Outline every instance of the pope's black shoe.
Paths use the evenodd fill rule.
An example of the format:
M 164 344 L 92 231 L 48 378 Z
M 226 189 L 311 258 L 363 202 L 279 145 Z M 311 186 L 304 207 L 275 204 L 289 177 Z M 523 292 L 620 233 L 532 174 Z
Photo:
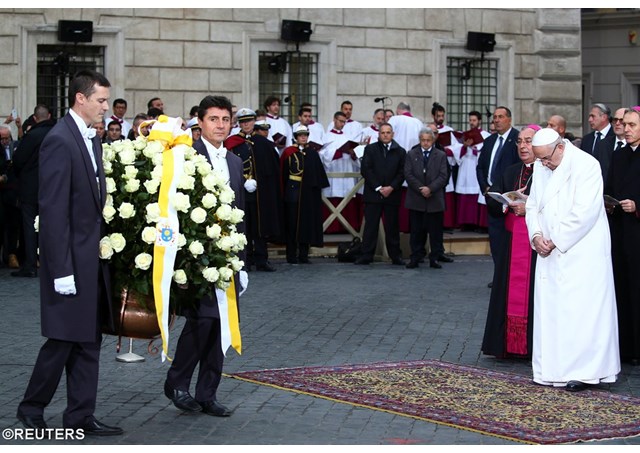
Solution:
M 215 400 L 213 401 L 209 401 L 200 403 L 201 409 L 202 407 L 202 412 L 208 415 L 220 417 L 227 417 L 232 414 L 232 410 L 229 409 Z
M 171 400 L 176 407 L 182 410 L 193 412 L 197 412 L 201 410 L 200 404 L 192 397 L 188 391 L 173 389 L 165 381 L 164 388 L 164 392 L 167 398 Z
M 574 392 L 579 392 L 585 390 L 589 387 L 589 384 L 584 383 L 579 381 L 572 380 L 567 383 L 565 387 L 567 391 Z
M 419 262 L 417 261 L 413 261 L 412 259 L 406 266 L 407 269 L 411 269 L 418 268 L 419 266 Z
M 18 413 L 16 418 L 22 423 L 25 428 L 38 429 L 38 430 L 42 429 L 46 429 L 48 428 L 44 419 L 42 415 L 35 415 L 31 416 L 29 415 L 25 415 Z
M 123 430 L 119 427 L 114 427 L 106 425 L 94 418 L 92 420 L 82 425 L 76 427 L 73 429 L 82 429 L 85 436 L 108 436 L 123 435 Z

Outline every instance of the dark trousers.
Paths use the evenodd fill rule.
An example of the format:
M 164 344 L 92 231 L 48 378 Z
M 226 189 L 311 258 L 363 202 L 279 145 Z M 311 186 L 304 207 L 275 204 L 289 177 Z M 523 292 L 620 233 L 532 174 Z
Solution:
M 308 259 L 309 251 L 309 244 L 298 242 L 299 215 L 298 202 L 285 202 L 286 250 L 286 255 L 287 261 L 292 262 L 299 260 L 304 261 Z
M 21 268 L 28 271 L 37 271 L 37 260 L 38 238 L 34 226 L 35 219 L 38 214 L 38 204 L 23 203 L 21 206 L 22 216 L 22 224 L 24 240 L 24 259 Z
M 167 374 L 167 384 L 174 389 L 188 391 L 195 368 L 199 363 L 199 369 L 195 392 L 195 399 L 200 402 L 214 401 L 216 397 L 216 392 L 220 382 L 222 374 L 224 355 L 221 349 L 221 343 L 220 320 L 216 318 L 200 317 L 187 317 L 184 327 L 178 341 L 173 362 Z
M 66 370 L 67 384 L 67 406 L 63 414 L 63 426 L 71 428 L 79 427 L 92 419 L 95 412 L 98 381 L 100 348 L 101 340 L 94 342 L 82 343 L 48 339 L 41 348 L 32 373 L 24 398 L 18 408 L 18 414 L 32 416 L 43 415 L 44 409 L 51 401 L 59 384 L 63 370 Z
M 381 203 L 365 203 L 364 208 L 364 215 L 365 223 L 362 246 L 362 258 L 372 260 L 376 249 L 379 227 L 379 221 L 384 213 L 384 217 L 385 243 L 389 257 L 392 259 L 401 259 L 402 255 L 400 247 L 399 230 L 399 205 L 393 205 Z
M 430 261 L 436 261 L 440 256 L 444 255 L 443 232 L 444 212 L 429 213 L 415 210 L 409 210 L 410 230 L 410 240 L 411 254 L 410 258 L 411 262 L 419 262 L 424 256 L 425 245 L 428 234 L 430 247 L 429 258 Z
M 247 202 L 245 205 L 245 224 L 247 241 L 246 252 L 247 264 L 252 265 L 254 264 L 259 266 L 267 263 L 268 257 L 267 240 L 259 236 L 258 213 L 257 202 Z
M 490 243 L 490 250 L 495 267 L 498 259 L 502 256 L 502 250 L 503 252 L 506 233 L 504 217 L 496 217 L 489 214 L 488 217 L 488 231 Z
M 15 254 L 20 260 L 22 257 L 19 249 L 22 227 L 22 220 L 20 208 L 16 207 L 14 204 L 6 203 L 0 200 L 0 203 L 3 203 L 3 222 L 2 235 L 0 238 L 0 248 L 2 248 L 2 258 L 5 263 L 10 254 Z

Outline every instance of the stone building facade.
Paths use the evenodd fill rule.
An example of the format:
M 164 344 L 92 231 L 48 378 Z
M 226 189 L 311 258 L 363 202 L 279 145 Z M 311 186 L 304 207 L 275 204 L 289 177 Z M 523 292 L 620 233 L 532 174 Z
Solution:
M 513 110 L 514 124 L 542 123 L 554 112 L 568 119 L 569 129 L 579 134 L 582 123 L 581 15 L 578 9 L 142 9 L 0 9 L 0 115 L 7 115 L 15 106 L 25 119 L 38 101 L 38 59 L 51 58 L 40 55 L 45 48 L 55 52 L 59 20 L 91 21 L 93 26 L 92 43 L 69 44 L 76 50 L 88 46 L 101 47 L 105 74 L 112 83 L 112 98 L 123 97 L 129 101 L 128 117 L 147 110 L 146 102 L 155 95 L 163 98 L 166 114 L 184 116 L 206 93 L 226 94 L 239 106 L 259 107 L 262 102 L 260 90 L 260 53 L 294 51 L 297 46 L 279 39 L 283 20 L 309 21 L 312 31 L 310 41 L 299 43 L 299 50 L 317 55 L 316 112 L 318 119 L 326 125 L 342 100 L 349 99 L 354 103 L 354 118 L 368 124 L 375 107 L 374 97 L 388 97 L 392 108 L 400 101 L 409 102 L 415 116 L 430 122 L 430 107 L 435 100 L 447 107 L 451 100 L 448 61 L 489 60 L 496 62 L 493 105 L 487 105 L 491 110 L 498 105 L 508 106 Z M 468 31 L 495 34 L 495 50 L 481 55 L 466 49 Z

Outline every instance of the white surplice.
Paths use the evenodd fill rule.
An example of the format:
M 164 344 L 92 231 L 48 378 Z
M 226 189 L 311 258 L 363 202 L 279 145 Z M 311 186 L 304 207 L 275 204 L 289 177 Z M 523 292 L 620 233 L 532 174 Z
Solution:
M 325 134 L 324 141 L 329 144 L 323 149 L 319 153 L 327 173 L 333 172 L 337 173 L 342 172 L 360 172 L 360 163 L 359 159 L 353 160 L 349 154 L 344 153 L 342 157 L 334 159 L 336 151 L 345 143 L 350 139 L 346 133 L 340 134 L 330 132 Z M 321 190 L 326 197 L 337 197 L 344 198 L 357 182 L 357 178 L 334 178 L 328 177 L 330 186 Z
M 410 150 L 419 143 L 419 132 L 426 127 L 418 118 L 404 114 L 392 116 L 389 120 L 388 123 L 392 126 L 394 133 L 393 139 L 403 148 L 408 152 Z
M 526 206 L 526 221 L 530 239 L 537 233 L 553 241 L 556 247 L 547 258 L 538 256 L 535 273 L 532 365 L 534 382 L 545 385 L 564 386 L 570 379 L 593 384 L 600 382 L 614 382 L 621 369 L 618 345 L 617 314 L 612 266 L 609 228 L 603 202 L 603 185 L 600 166 L 596 159 L 565 140 L 565 152 L 560 165 L 553 172 L 536 160 L 532 187 Z

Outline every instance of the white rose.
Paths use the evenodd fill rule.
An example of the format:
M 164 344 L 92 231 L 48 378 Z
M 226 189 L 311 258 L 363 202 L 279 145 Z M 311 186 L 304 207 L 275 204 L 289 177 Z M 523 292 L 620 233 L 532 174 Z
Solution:
M 215 268 L 207 267 L 202 272 L 204 278 L 208 281 L 212 283 L 214 283 L 218 280 L 219 276 L 219 272 Z
M 207 175 L 203 177 L 202 182 L 204 187 L 210 192 L 214 190 L 216 186 L 215 185 L 215 180 L 216 180 L 214 171 L 212 172 Z
M 221 172 L 214 172 L 214 179 L 215 185 L 222 188 L 226 187 L 227 182 L 225 178 L 223 177 Z
M 148 244 L 152 244 L 156 242 L 155 241 L 157 236 L 157 228 L 148 226 L 143 229 L 143 230 L 141 234 L 141 237 L 144 242 Z
M 105 205 L 108 206 L 113 206 L 113 196 L 109 194 L 108 193 L 105 199 Z
M 176 193 L 172 200 L 174 208 L 179 211 L 187 213 L 191 205 L 190 206 L 190 201 L 189 196 L 185 194 L 180 192 L 176 192 Z
M 159 220 L 160 216 L 160 208 L 158 204 L 159 203 L 152 203 L 146 206 L 146 219 L 147 223 L 155 223 Z
M 195 178 L 186 174 L 183 174 L 179 179 L 177 185 L 175 186 L 179 189 L 188 190 L 193 190 L 195 186 Z
M 35 218 L 34 223 L 34 228 L 35 232 L 39 232 L 39 216 L 38 214 Z
M 218 271 L 222 280 L 226 281 L 230 280 L 233 274 L 232 270 L 226 267 L 220 267 L 222 268 L 218 268 Z
M 138 268 L 142 270 L 148 270 L 153 260 L 152 256 L 149 254 L 145 253 L 141 253 L 136 256 L 134 260 L 136 268 Z
M 133 148 L 139 151 L 140 151 L 144 150 L 147 146 L 147 141 L 145 136 L 139 135 L 133 143 Z
M 124 149 L 124 147 L 121 141 L 116 141 L 111 144 L 113 150 L 118 154 Z
M 103 161 L 103 167 L 105 175 L 108 175 L 113 173 L 113 167 L 111 162 L 109 161 Z
M 238 272 L 243 268 L 244 264 L 244 262 L 237 257 L 233 257 L 230 261 L 230 264 L 234 272 Z
M 134 151 L 134 152 L 137 156 L 137 153 L 135 153 L 135 148 L 132 141 L 128 139 L 126 139 L 122 140 L 123 149 Z
M 196 165 L 197 170 L 198 174 L 202 176 L 206 176 L 210 174 L 212 171 L 212 167 L 206 160 L 203 162 L 198 162 Z
M 153 156 L 159 154 L 161 155 L 164 150 L 164 146 L 158 141 L 152 141 L 146 143 L 146 147 L 142 151 L 144 156 L 148 158 L 153 158 Z
M 192 176 L 195 174 L 196 170 L 196 166 L 194 162 L 190 161 L 185 161 L 183 166 L 183 170 L 186 175 Z
M 209 238 L 214 239 L 218 239 L 220 236 L 222 228 L 217 224 L 213 224 L 213 225 L 209 227 L 208 225 L 206 228 L 206 233 Z
M 187 277 L 185 271 L 181 269 L 179 269 L 174 271 L 173 275 L 173 279 L 177 284 L 182 285 L 186 284 L 187 282 Z
M 178 249 L 180 249 L 184 247 L 186 245 L 187 241 L 186 237 L 184 234 L 180 233 L 178 233 L 177 241 L 177 245 Z
M 228 204 L 224 204 L 217 209 L 215 215 L 221 220 L 226 221 L 230 219 L 231 215 L 232 209 Z
M 216 242 L 216 246 L 220 249 L 226 252 L 230 252 L 234 244 L 233 240 L 228 236 L 225 236 L 221 238 Z
M 241 223 L 244 217 L 244 211 L 240 209 L 236 208 L 233 208 L 231 212 L 230 221 L 231 223 L 236 224 Z
M 114 159 L 116 154 L 113 150 L 110 145 L 106 144 L 103 144 L 103 152 L 102 159 L 103 157 L 103 162 L 109 162 L 111 163 Z
M 245 247 L 247 243 L 246 238 L 244 234 L 240 233 L 232 232 L 229 236 L 233 244 L 232 250 L 237 251 L 241 250 Z
M 119 215 L 121 218 L 126 219 L 133 217 L 135 214 L 135 210 L 133 205 L 129 203 L 125 202 L 123 203 L 122 203 L 118 209 Z
M 111 219 L 112 221 L 114 217 L 116 213 L 116 212 L 115 208 L 111 205 L 106 205 L 103 209 L 103 219 L 104 217 L 106 223 L 110 223 Z
M 100 240 L 99 245 L 99 257 L 102 259 L 107 259 L 111 258 L 114 252 L 112 245 L 108 236 L 105 236 Z
M 152 171 L 151 174 L 152 179 L 160 181 L 162 177 L 163 171 L 163 166 L 161 165 L 156 165 Z
M 195 207 L 191 212 L 190 217 L 192 221 L 198 224 L 199 224 L 203 223 L 206 219 L 207 215 L 207 212 L 203 209 L 199 207 Z
M 151 179 L 144 182 L 143 184 L 146 190 L 149 194 L 155 194 L 158 190 L 160 183 L 160 181 L 155 179 Z
M 202 197 L 202 206 L 207 209 L 210 209 L 214 207 L 217 203 L 217 198 L 212 193 L 208 193 Z
M 115 253 L 118 253 L 122 251 L 126 245 L 126 240 L 122 234 L 118 233 L 112 233 L 109 237 L 109 239 L 113 248 Z
M 105 178 L 106 184 L 106 189 L 107 193 L 112 193 L 116 191 L 116 184 L 114 179 L 110 177 L 106 177 L 108 178 Z
M 195 258 L 196 257 L 204 252 L 204 248 L 200 241 L 196 241 L 198 240 L 192 242 L 189 246 L 189 250 Z
M 235 197 L 233 190 L 226 186 L 223 186 L 223 188 L 219 196 L 219 199 L 221 203 L 228 204 L 232 203 Z
M 192 147 L 186 147 L 185 152 L 184 150 L 185 156 L 185 158 L 190 160 L 197 155 L 198 155 L 196 150 Z
M 123 149 L 118 154 L 120 161 L 123 165 L 130 165 L 134 163 L 136 158 L 134 149 Z
M 153 164 L 156 166 L 161 165 L 162 165 L 163 161 L 163 154 L 159 153 L 161 154 L 154 154 L 151 159 Z
M 125 191 L 129 193 L 133 193 L 138 191 L 140 187 L 140 180 L 136 179 L 131 179 L 127 181 L 125 185 Z
M 136 178 L 139 170 L 132 165 L 128 165 L 124 167 L 124 173 L 123 178 L 126 179 L 134 179 Z

